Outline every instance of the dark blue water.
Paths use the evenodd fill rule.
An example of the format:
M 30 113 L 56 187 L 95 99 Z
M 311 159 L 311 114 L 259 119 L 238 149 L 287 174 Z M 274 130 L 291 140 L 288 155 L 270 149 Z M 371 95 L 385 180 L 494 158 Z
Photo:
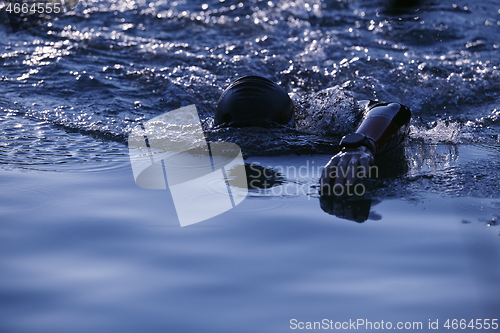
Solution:
M 428 320 L 499 318 L 499 262 L 500 108 L 500 5 L 495 1 L 415 1 L 415 6 L 396 6 L 397 1 L 225 1 L 81 1 L 73 10 L 53 22 L 13 34 L 4 10 L 0 15 L 0 256 L 0 332 L 288 332 L 291 318 L 303 321 L 366 319 L 374 321 L 422 321 L 426 330 Z M 317 170 L 335 151 L 339 133 L 323 126 L 323 122 L 305 116 L 300 129 L 281 128 L 271 132 L 255 129 L 244 132 L 214 128 L 211 121 L 218 96 L 235 77 L 252 74 L 265 76 L 285 87 L 305 115 L 329 112 L 340 117 L 338 126 L 348 131 L 356 125 L 344 114 L 355 107 L 355 101 L 366 98 L 402 102 L 414 111 L 410 136 L 404 146 L 380 162 L 387 173 L 367 184 L 371 199 L 367 222 L 360 224 L 346 219 L 335 203 L 321 202 L 316 193 Z M 125 140 L 133 127 L 167 111 L 196 103 L 209 139 L 237 142 L 251 161 L 280 170 L 282 186 L 252 192 L 237 208 L 191 228 L 180 228 L 168 191 L 142 190 L 134 184 Z M 286 166 L 307 166 L 307 174 L 292 174 Z

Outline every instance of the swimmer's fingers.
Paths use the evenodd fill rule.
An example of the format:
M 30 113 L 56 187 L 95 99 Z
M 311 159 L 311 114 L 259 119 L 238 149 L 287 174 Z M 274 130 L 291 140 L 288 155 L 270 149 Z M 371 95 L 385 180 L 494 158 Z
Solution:
M 355 181 L 353 177 L 358 164 L 358 157 L 352 154 L 352 152 L 341 152 L 333 157 L 327 164 L 324 169 L 322 175 L 320 179 L 320 187 L 322 192 L 325 193 L 329 192 L 330 193 L 336 189 L 333 187 L 342 187 L 346 185 L 346 183 L 352 183 Z
M 373 162 L 373 158 L 372 155 L 367 154 L 363 154 L 359 159 L 359 176 L 362 178 L 367 178 L 369 174 L 370 166 Z
M 350 150 L 345 153 L 345 157 L 348 157 L 349 159 L 346 170 L 344 170 L 345 180 L 345 184 L 350 185 L 354 185 L 360 180 L 364 178 L 368 177 L 370 165 L 373 163 L 374 159 L 372 152 L 363 146 L 354 150 Z
M 320 179 L 320 187 L 322 191 L 328 191 L 332 180 L 336 178 L 337 166 L 341 158 L 339 154 L 336 154 L 338 155 L 333 156 L 330 160 L 325 166 L 323 170 L 322 175 Z
M 352 155 L 351 155 L 345 171 L 345 184 L 341 184 L 344 185 L 354 185 L 358 180 L 358 176 L 359 156 L 358 156 L 354 154 Z
M 335 191 L 335 189 L 342 190 L 342 187 L 356 184 L 361 179 L 368 177 L 370 170 L 370 165 L 373 164 L 374 158 L 372 152 L 365 147 L 360 147 L 355 149 L 345 149 L 336 155 L 328 162 L 323 171 L 320 181 L 320 188 L 323 193 Z
M 336 177 L 335 181 L 334 186 L 341 185 L 339 186 L 344 186 L 348 175 L 348 170 L 351 158 L 351 154 L 340 154 L 340 159 L 337 166 L 336 173 Z

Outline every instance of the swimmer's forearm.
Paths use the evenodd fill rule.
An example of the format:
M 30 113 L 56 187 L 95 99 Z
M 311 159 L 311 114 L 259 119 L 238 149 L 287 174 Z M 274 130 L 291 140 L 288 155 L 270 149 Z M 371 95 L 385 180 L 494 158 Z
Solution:
M 398 103 L 380 103 L 369 110 L 356 132 L 365 136 L 370 139 L 366 146 L 373 152 L 375 156 L 379 155 L 391 149 L 403 141 L 408 132 L 411 115 L 411 111 L 405 106 Z

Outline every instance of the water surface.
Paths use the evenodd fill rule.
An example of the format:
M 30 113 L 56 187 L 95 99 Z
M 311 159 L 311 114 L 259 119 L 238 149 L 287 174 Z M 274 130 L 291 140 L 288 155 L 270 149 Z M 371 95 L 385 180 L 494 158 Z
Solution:
M 0 15 L 0 179 L 2 186 L 0 193 L 0 332 L 163 332 L 290 332 L 290 321 L 357 320 L 418 322 L 452 319 L 498 318 L 499 290 L 499 152 L 499 58 L 500 6 L 496 1 L 418 1 L 416 6 L 398 7 L 387 1 L 81 1 L 71 12 L 48 24 L 13 34 L 3 10 Z M 281 84 L 304 111 L 345 116 L 357 100 L 372 99 L 401 102 L 413 110 L 411 133 L 404 146 L 377 162 L 384 174 L 366 183 L 367 196 L 361 205 L 322 202 L 316 191 L 317 171 L 336 150 L 339 132 L 322 128 L 322 122 L 306 128 L 240 131 L 214 128 L 212 118 L 217 97 L 235 77 L 252 74 L 265 76 Z M 208 139 L 238 142 L 250 162 L 280 172 L 271 188 L 251 190 L 246 200 L 235 209 L 192 227 L 180 228 L 169 192 L 139 189 L 133 182 L 125 142 L 132 128 L 160 114 L 196 103 Z M 366 217 L 364 222 L 348 220 L 355 215 Z

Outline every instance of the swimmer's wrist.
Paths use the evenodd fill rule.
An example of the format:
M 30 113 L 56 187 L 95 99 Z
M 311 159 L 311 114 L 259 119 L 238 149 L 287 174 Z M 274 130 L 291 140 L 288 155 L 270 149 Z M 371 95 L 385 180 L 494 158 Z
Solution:
M 373 139 L 360 133 L 353 133 L 347 135 L 342 138 L 339 144 L 339 148 L 342 150 L 358 149 L 361 147 L 363 147 L 369 151 L 375 157 L 377 150 L 376 145 Z

